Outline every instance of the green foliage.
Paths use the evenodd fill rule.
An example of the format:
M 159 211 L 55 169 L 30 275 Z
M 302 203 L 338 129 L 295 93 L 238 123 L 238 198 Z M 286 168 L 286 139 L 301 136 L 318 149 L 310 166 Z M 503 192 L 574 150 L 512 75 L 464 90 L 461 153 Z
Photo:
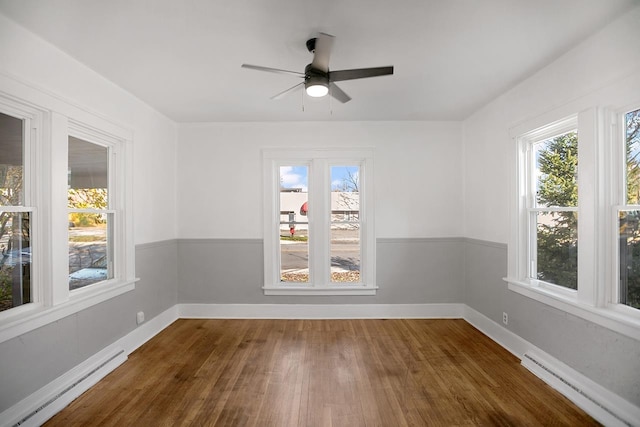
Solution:
M 545 214 L 546 218 L 541 218 L 538 224 L 537 247 L 537 263 L 538 279 L 573 289 L 577 289 L 577 215 L 573 212 L 559 212 L 554 214 Z M 538 206 L 569 207 L 576 207 L 578 200 L 577 181 L 578 159 L 578 137 L 576 132 L 570 132 L 540 144 L 545 144 L 538 153 L 538 169 L 540 173 L 537 200 Z
M 28 264 L 24 265 L 17 264 L 12 266 L 6 265 L 0 266 L 0 312 L 14 307 L 13 293 L 14 281 L 16 279 L 15 275 L 22 273 L 20 278 L 21 282 L 19 283 L 21 295 L 20 295 L 22 303 L 26 303 L 31 302 L 31 298 L 30 269 Z
M 0 311 L 12 308 L 12 282 L 11 273 L 12 269 L 8 269 L 3 266 L 0 270 Z
M 545 220 L 538 223 L 537 248 L 538 278 L 553 283 L 573 289 L 577 289 L 577 215 L 573 212 L 560 212 L 553 215 L 547 214 Z M 578 197 L 577 186 L 578 156 L 577 133 L 571 132 L 545 142 L 543 147 L 538 153 L 538 168 L 540 173 L 537 200 L 538 206 L 560 207 L 577 206 Z M 630 211 L 620 219 L 620 238 L 621 274 L 621 302 L 632 307 L 640 308 L 640 211 Z M 640 204 L 640 109 L 626 115 L 627 204 Z
M 564 207 L 577 206 L 578 197 L 577 188 L 578 142 L 578 137 L 576 132 L 571 132 L 555 138 L 547 143 L 544 149 L 540 151 L 538 162 L 541 174 L 539 190 L 537 195 L 538 203 L 542 205 Z
M 90 188 L 86 189 L 68 189 L 68 204 L 69 208 L 84 209 L 107 209 L 108 205 L 107 188 Z M 104 224 L 105 218 L 103 214 L 71 213 L 69 220 L 77 227 L 89 227 Z
M 538 279 L 566 287 L 572 289 L 577 289 L 577 232 L 575 224 L 576 220 L 563 219 L 564 225 L 548 226 L 550 225 L 539 225 L 538 232 L 537 249 Z M 564 213 L 560 216 L 570 216 Z
M 631 251 L 631 262 L 628 264 L 629 268 L 627 282 L 626 296 L 624 296 L 626 299 L 625 304 L 635 308 L 640 309 L 640 244 L 636 236 L 636 240 L 628 247 Z
M 291 241 L 299 241 L 304 242 L 308 241 L 308 236 L 299 236 L 293 235 L 295 236 L 285 235 L 281 235 L 280 238 L 280 240 Z

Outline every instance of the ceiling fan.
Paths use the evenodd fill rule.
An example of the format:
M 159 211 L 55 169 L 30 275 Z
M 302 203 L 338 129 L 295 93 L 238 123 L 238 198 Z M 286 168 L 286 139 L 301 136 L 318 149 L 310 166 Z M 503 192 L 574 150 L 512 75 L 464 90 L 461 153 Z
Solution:
M 304 73 L 254 65 L 244 64 L 240 67 L 256 70 L 291 75 L 303 78 L 304 81 L 271 97 L 271 99 L 279 99 L 299 89 L 304 85 L 307 94 L 312 97 L 321 97 L 329 94 L 342 103 L 348 102 L 352 98 L 338 87 L 334 82 L 388 75 L 392 75 L 394 67 L 390 66 L 333 71 L 329 71 L 329 60 L 334 37 L 324 33 L 320 33 L 317 38 L 309 39 L 306 43 L 307 50 L 314 54 L 313 61 L 305 67 Z

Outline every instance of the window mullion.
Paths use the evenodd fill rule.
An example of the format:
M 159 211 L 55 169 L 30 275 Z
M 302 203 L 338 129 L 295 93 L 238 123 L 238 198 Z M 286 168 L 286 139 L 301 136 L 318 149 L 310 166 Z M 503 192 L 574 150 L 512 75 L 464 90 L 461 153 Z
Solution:
M 582 112 L 578 116 L 578 131 L 579 139 L 578 160 L 579 168 L 578 179 L 578 252 L 578 281 L 577 298 L 580 303 L 596 306 L 596 289 L 597 279 L 604 266 L 599 265 L 599 261 L 597 257 L 597 247 L 599 242 L 604 242 L 600 236 L 601 228 L 597 221 L 599 208 L 598 193 L 601 187 L 597 151 L 599 113 L 597 109 L 593 108 Z
M 264 234 L 265 252 L 264 274 L 266 287 L 273 287 L 279 282 L 280 266 L 280 252 L 278 247 L 279 243 L 279 236 L 277 236 L 279 228 L 279 211 L 280 201 L 278 163 L 271 159 L 265 159 L 263 166 L 263 180 L 265 184 L 264 191 L 265 220 Z
M 52 263 L 48 268 L 51 272 L 48 286 L 51 291 L 50 304 L 55 305 L 69 300 L 68 275 L 68 216 L 67 207 L 68 153 L 67 139 L 68 131 L 68 118 L 58 113 L 52 113 L 51 124 L 51 140 L 49 150 L 50 165 L 49 176 L 50 186 L 49 190 L 50 198 L 46 201 L 45 206 L 49 206 L 50 216 L 48 230 L 45 234 L 50 243 L 46 246 L 50 252 L 47 258 Z
M 360 169 L 362 176 L 360 183 L 360 210 L 359 215 L 361 247 L 361 284 L 367 286 L 371 286 L 376 283 L 375 276 L 375 255 L 376 245 L 375 238 L 370 237 L 375 234 L 369 232 L 375 229 L 373 210 L 374 197 L 373 194 L 373 160 L 369 159 L 367 163 L 359 160 Z
M 328 201 L 330 196 L 329 192 L 328 177 L 328 171 L 329 167 L 325 159 L 313 159 L 311 166 L 311 171 L 309 181 L 310 217 L 309 216 L 310 228 L 309 265 L 311 278 L 313 286 L 319 288 L 326 287 L 330 282 L 329 235 L 329 216 L 327 213 L 330 205 Z

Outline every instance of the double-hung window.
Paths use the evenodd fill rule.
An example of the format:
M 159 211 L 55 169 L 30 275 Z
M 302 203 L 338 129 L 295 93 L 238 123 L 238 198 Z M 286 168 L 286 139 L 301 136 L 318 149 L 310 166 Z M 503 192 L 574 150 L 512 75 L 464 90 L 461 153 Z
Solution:
M 616 236 L 617 262 L 617 278 L 619 282 L 619 286 L 612 289 L 610 294 L 611 300 L 619 306 L 620 311 L 633 313 L 628 309 L 640 310 L 640 109 L 629 110 L 617 117 L 617 122 L 621 124 L 618 134 L 619 140 L 623 141 L 622 148 L 624 155 L 619 157 L 622 164 L 620 168 L 618 191 L 617 198 L 621 202 L 616 208 L 615 217 L 617 221 L 616 228 L 618 232 Z
M 332 295 L 375 295 L 375 240 L 373 220 L 373 152 L 367 149 L 353 150 L 300 150 L 270 149 L 263 152 L 264 170 L 264 204 L 265 214 L 264 233 L 265 277 L 264 290 L 266 295 Z
M 640 338 L 640 109 L 623 109 L 616 111 L 591 106 L 567 118 L 536 126 L 521 125 L 514 130 L 514 195 L 512 209 L 512 234 L 509 246 L 508 283 L 511 290 L 636 338 Z
M 133 244 L 131 166 L 131 132 L 75 106 L 31 89 L 15 90 L 26 97 L 0 95 L 0 342 L 24 333 L 133 289 L 135 280 Z
M 34 236 L 33 217 L 35 209 L 35 201 L 32 175 L 33 171 L 33 142 L 32 134 L 35 118 L 31 112 L 22 110 L 15 105 L 0 105 L 0 167 L 0 311 L 12 309 L 31 303 L 38 298 L 38 290 L 33 286 L 32 259 L 37 257 L 32 250 L 33 245 L 38 243 Z
M 523 170 L 524 199 L 523 224 L 527 234 L 525 275 L 528 281 L 560 291 L 565 289 L 578 290 L 578 139 L 577 124 L 575 117 L 527 134 L 520 139 Z
M 69 290 L 75 290 L 96 283 L 114 278 L 114 229 L 117 211 L 113 208 L 115 204 L 113 192 L 108 190 L 113 187 L 113 173 L 109 171 L 114 168 L 114 162 L 109 160 L 114 156 L 117 142 L 84 132 L 71 126 L 68 141 L 68 181 L 67 200 L 69 212 Z

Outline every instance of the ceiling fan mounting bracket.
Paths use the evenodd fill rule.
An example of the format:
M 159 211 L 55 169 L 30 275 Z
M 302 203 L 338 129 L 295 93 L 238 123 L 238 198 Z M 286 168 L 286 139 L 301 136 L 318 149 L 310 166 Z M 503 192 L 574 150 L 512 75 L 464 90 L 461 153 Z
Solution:
M 317 38 L 312 38 L 306 41 L 306 46 L 309 52 L 312 53 L 315 51 L 315 47 Z

